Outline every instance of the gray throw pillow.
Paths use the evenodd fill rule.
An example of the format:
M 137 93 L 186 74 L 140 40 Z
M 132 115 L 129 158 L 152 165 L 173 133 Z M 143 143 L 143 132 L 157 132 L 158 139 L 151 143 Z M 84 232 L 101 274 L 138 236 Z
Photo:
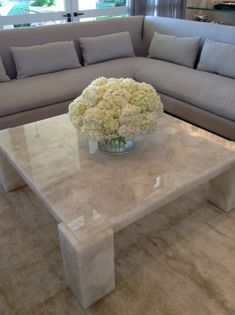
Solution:
M 0 82 L 5 82 L 10 81 L 10 79 L 8 75 L 7 76 L 6 71 L 1 58 L 0 56 Z
M 31 46 L 25 47 L 11 47 L 11 48 L 16 66 L 17 74 L 17 78 L 19 79 L 27 77 L 32 76 L 54 72 L 62 70 L 76 68 L 81 67 L 74 45 L 73 41 L 64 41 L 62 42 L 56 42 L 40 45 Z
M 129 32 L 121 32 L 112 34 L 93 37 L 79 38 L 79 41 L 83 52 L 84 64 L 87 65 L 93 64 L 104 61 L 118 58 L 134 56 L 134 51 L 131 39 Z
M 179 37 L 170 35 L 166 35 L 155 32 L 149 49 L 149 57 L 171 62 L 177 64 L 183 65 L 188 67 L 193 68 L 198 54 L 200 43 L 200 37 Z
M 226 43 L 217 42 L 212 40 L 207 39 L 204 44 L 203 47 L 198 67 L 199 70 L 215 73 L 225 76 L 230 77 L 235 79 L 235 45 L 230 44 Z

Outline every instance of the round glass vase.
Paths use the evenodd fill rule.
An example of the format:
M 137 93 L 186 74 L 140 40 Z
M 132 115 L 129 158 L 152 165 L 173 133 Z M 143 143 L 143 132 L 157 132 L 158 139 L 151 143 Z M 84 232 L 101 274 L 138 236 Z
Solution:
M 98 142 L 98 146 L 101 151 L 114 155 L 119 155 L 124 154 L 129 152 L 133 149 L 134 145 L 134 141 L 132 140 L 127 140 L 123 138 L 118 138 L 109 140 L 105 140 L 101 142 Z

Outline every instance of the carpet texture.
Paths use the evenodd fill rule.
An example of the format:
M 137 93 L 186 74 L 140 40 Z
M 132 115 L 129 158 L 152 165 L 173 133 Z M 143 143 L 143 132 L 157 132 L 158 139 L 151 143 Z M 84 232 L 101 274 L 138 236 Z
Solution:
M 86 311 L 83 311 L 71 292 L 65 285 L 63 279 L 63 270 L 57 231 L 57 225 L 53 218 L 46 212 L 29 188 L 25 187 L 14 192 L 6 194 L 0 189 L 0 315 L 95 315 L 235 315 L 235 211 L 225 213 L 220 211 L 204 199 L 204 187 L 196 190 L 121 231 L 115 235 L 115 255 L 116 289 L 111 293 Z

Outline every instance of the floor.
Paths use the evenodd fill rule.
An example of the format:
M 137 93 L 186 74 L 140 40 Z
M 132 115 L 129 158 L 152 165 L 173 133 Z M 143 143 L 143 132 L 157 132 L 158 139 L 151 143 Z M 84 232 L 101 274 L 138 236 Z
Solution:
M 43 208 L 28 188 L 25 187 L 14 192 L 6 194 L 0 189 L 0 315 L 45 315 L 81 315 L 85 314 L 108 315 L 229 315 L 235 315 L 235 212 L 225 213 L 221 212 L 214 206 L 204 200 L 204 187 L 200 188 L 142 220 L 115 235 L 115 251 L 116 289 L 110 294 L 86 311 L 82 310 L 70 291 L 63 282 L 63 274 L 56 222 Z

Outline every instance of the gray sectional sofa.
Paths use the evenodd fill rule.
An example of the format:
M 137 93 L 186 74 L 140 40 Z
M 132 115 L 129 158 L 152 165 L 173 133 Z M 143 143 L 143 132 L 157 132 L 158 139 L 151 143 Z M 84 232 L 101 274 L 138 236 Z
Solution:
M 235 79 L 214 73 L 203 71 L 160 59 L 147 58 L 149 48 L 154 32 L 185 37 L 201 37 L 200 47 L 206 38 L 221 42 L 235 44 L 235 27 L 156 17 L 146 17 L 138 16 L 109 20 L 50 26 L 28 29 L 6 30 L 0 31 L 0 53 L 7 73 L 11 80 L 7 82 L 0 82 L 0 129 L 6 128 L 32 121 L 41 119 L 66 112 L 70 102 L 81 93 L 84 88 L 94 79 L 101 76 L 114 77 L 131 77 L 138 81 L 152 84 L 160 94 L 164 105 L 165 111 L 169 113 L 222 136 L 235 141 Z M 31 46 L 46 43 L 73 40 L 81 64 L 84 64 L 81 48 L 79 44 L 79 38 L 115 33 L 129 31 L 136 56 L 117 58 L 77 68 L 32 76 L 16 80 L 16 68 L 13 58 L 11 47 Z M 200 48 L 197 57 L 196 68 L 200 55 Z

